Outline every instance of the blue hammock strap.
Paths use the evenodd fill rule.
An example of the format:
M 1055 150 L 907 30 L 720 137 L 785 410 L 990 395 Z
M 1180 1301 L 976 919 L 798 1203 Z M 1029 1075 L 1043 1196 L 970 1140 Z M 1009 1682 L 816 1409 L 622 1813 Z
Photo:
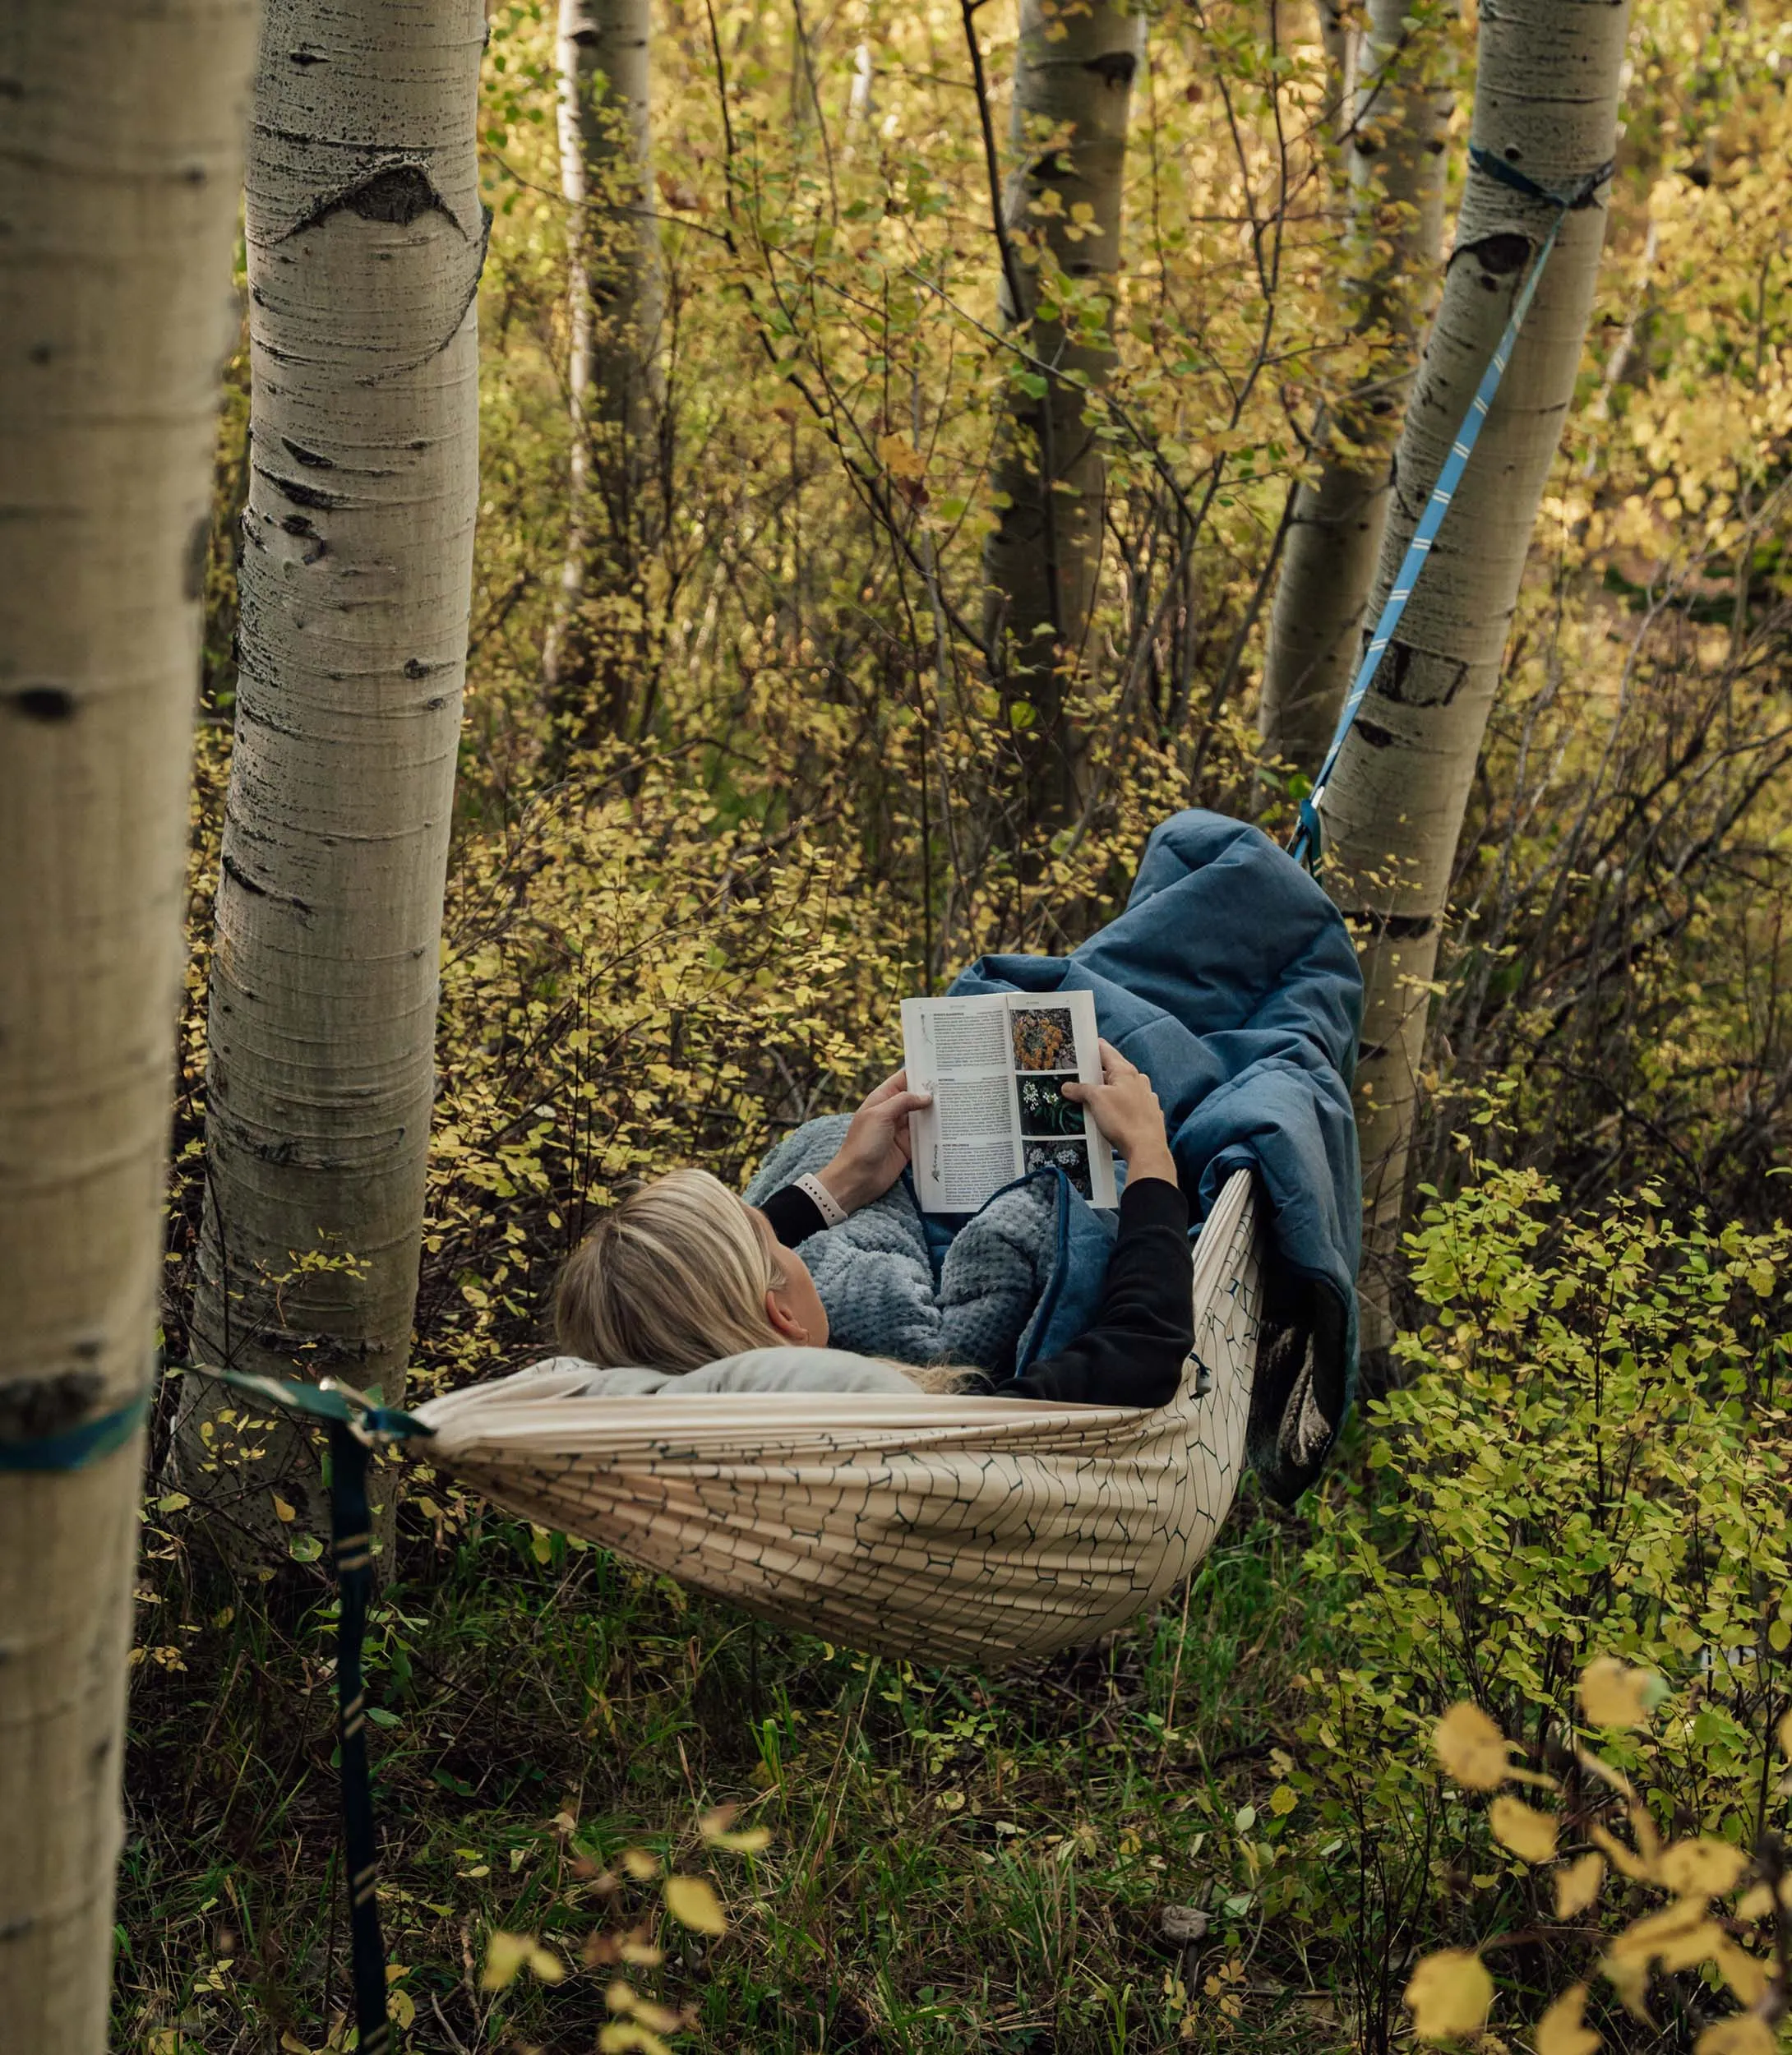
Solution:
M 409 1415 L 331 1378 L 315 1386 L 195 1365 L 191 1370 L 282 1411 L 320 1420 L 328 1431 L 332 1551 L 339 1595 L 336 1657 L 339 1780 L 349 1919 L 351 1979 L 360 2055 L 390 2055 L 393 2047 L 388 2009 L 386 1965 L 376 1898 L 378 1846 L 367 1741 L 367 1696 L 363 1664 L 367 1618 L 373 1587 L 372 1521 L 367 1482 L 371 1455 L 378 1448 L 430 1437 L 434 1430 Z
M 1425 506 L 1344 703 L 1331 743 L 1308 794 L 1302 799 L 1289 852 L 1311 870 L 1319 862 L 1324 845 L 1321 801 L 1379 666 L 1393 639 L 1464 473 L 1508 365 L 1563 221 L 1569 213 L 1590 206 L 1614 170 L 1610 159 L 1586 174 L 1565 195 L 1545 187 L 1480 145 L 1469 151 L 1471 164 L 1485 175 L 1554 210 L 1554 218 L 1531 264 Z
M 0 1440 L 0 1474 L 63 1473 L 79 1471 L 113 1452 L 128 1443 L 148 1415 L 150 1393 L 146 1388 L 113 1410 L 50 1435 Z

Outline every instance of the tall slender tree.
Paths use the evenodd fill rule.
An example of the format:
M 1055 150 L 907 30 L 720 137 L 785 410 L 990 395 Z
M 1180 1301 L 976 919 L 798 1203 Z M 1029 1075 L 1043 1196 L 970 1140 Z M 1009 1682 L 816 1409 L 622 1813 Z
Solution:
M 1079 744 L 1063 718 L 1064 684 L 1078 663 L 1093 605 L 1100 568 L 1106 468 L 1093 399 L 1112 368 L 1112 288 L 1120 268 L 1124 172 L 1132 84 L 1143 49 L 1144 18 L 1120 0 L 1023 0 L 1010 122 L 1015 166 L 1003 192 L 999 224 L 1001 321 L 1019 344 L 992 477 L 999 520 L 987 544 L 986 637 L 998 677 L 1013 698 L 1032 709 L 1032 727 L 1022 732 L 1032 817 L 1059 817 L 1073 805 L 1079 782 Z M 1081 290 L 1067 307 L 1056 287 L 1060 276 Z M 977 49 L 969 6 L 966 25 Z
M 543 660 L 558 748 L 613 726 L 626 714 L 634 655 L 641 648 L 641 584 L 651 538 L 651 501 L 663 397 L 659 357 L 665 293 L 651 167 L 651 0 L 561 0 L 557 43 L 561 180 L 568 212 L 568 399 L 570 418 L 569 525 L 560 589 Z
M 104 2055 L 125 1708 L 143 1432 L 154 1368 L 183 912 L 192 712 L 199 653 L 198 585 L 207 531 L 219 363 L 229 335 L 230 265 L 253 26 L 253 0 L 11 0 L 0 23 L 0 516 L 9 544 L 0 605 L 0 2043 L 31 2055 Z
M 1448 127 L 1453 104 L 1451 37 L 1455 0 L 1369 0 L 1368 25 L 1357 63 L 1354 115 L 1344 143 L 1351 174 L 1352 229 L 1348 242 L 1359 331 L 1373 344 L 1361 380 L 1319 424 L 1322 454 L 1317 478 L 1299 488 L 1273 604 L 1259 713 L 1263 751 L 1311 774 L 1324 755 L 1360 650 L 1362 622 L 1385 525 L 1392 443 L 1416 366 L 1420 329 L 1436 297 L 1442 251 Z
M 485 28 L 482 0 L 268 0 L 257 76 L 246 205 L 252 348 L 252 478 L 244 519 L 235 739 L 224 834 L 210 997 L 206 1203 L 192 1333 L 205 1360 L 285 1377 L 332 1374 L 398 1398 L 408 1361 L 422 1227 L 443 892 L 465 659 L 477 485 L 476 295 L 485 242 L 475 153 L 476 93 Z M 309 1440 L 275 1422 L 245 1438 L 198 1392 L 182 1420 L 182 1463 L 213 1504 L 266 1542 L 279 1535 L 273 1498 L 322 1518 Z
M 1398 1234 L 1425 1034 L 1455 853 L 1542 491 L 1573 392 L 1604 238 L 1603 198 L 1568 213 L 1468 469 L 1323 800 L 1329 890 L 1361 932 L 1366 986 L 1359 1106 L 1368 1194 L 1369 1342 L 1385 1337 L 1384 1296 L 1375 1267 L 1390 1256 Z M 1553 192 L 1569 193 L 1613 156 L 1628 9 L 1623 0 L 1504 0 L 1480 13 L 1473 140 L 1488 156 Z M 1369 619 L 1378 614 L 1521 284 L 1557 212 L 1471 162 L 1442 302 L 1425 348 L 1396 457 L 1394 487 Z

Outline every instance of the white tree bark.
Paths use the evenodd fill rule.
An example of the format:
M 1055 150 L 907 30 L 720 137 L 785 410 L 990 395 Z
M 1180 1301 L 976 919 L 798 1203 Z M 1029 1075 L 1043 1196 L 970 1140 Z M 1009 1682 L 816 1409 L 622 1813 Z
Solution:
M 1259 719 L 1263 750 L 1311 776 L 1324 755 L 1360 654 L 1364 616 L 1385 525 L 1392 441 L 1415 369 L 1419 333 L 1436 297 L 1443 239 L 1448 129 L 1454 99 L 1448 30 L 1455 12 L 1453 2 L 1416 21 L 1409 0 L 1372 0 L 1358 69 L 1355 114 L 1346 146 L 1351 179 L 1360 332 L 1376 339 L 1365 380 L 1319 427 L 1326 450 L 1317 479 L 1300 487 L 1272 612 Z
M 1367 1344 L 1386 1339 L 1384 1268 L 1397 1245 L 1428 1010 L 1454 855 L 1540 497 L 1573 391 L 1604 237 L 1603 200 L 1568 215 L 1465 477 L 1328 789 L 1323 805 L 1329 891 L 1365 935 L 1365 1009 L 1358 1083 L 1367 1202 Z M 1480 13 L 1474 141 L 1552 191 L 1567 191 L 1613 155 L 1628 11 L 1622 0 L 1505 0 Z M 1376 616 L 1554 210 L 1471 168 L 1440 309 L 1426 345 L 1397 451 L 1389 517 L 1368 618 Z
M 251 139 L 246 222 L 252 305 L 252 478 L 244 524 L 235 739 L 224 835 L 209 1011 L 208 1188 L 192 1332 L 202 1360 L 284 1377 L 333 1374 L 398 1401 L 404 1384 L 416 1288 L 430 1112 L 441 907 L 465 659 L 477 485 L 477 292 L 485 239 L 475 159 L 475 97 L 485 30 L 482 0 L 268 0 Z M 217 1421 L 221 1402 L 194 1392 L 181 1420 L 182 1469 L 211 1506 L 264 1545 L 278 1540 L 271 1489 L 320 1526 L 324 1516 L 310 1438 L 282 1425 L 247 1437 Z
M 570 730 L 612 724 L 624 712 L 630 654 L 639 647 L 637 585 L 664 397 L 658 363 L 665 294 L 651 165 L 651 0 L 561 0 L 558 24 L 559 144 L 562 194 L 568 206 L 570 449 L 568 537 L 557 607 L 543 658 L 552 713 Z M 594 687 L 603 707 L 587 708 Z
M 9 552 L 0 598 L 0 2044 L 30 2055 L 101 2055 L 105 2047 L 126 1678 L 143 1438 L 141 1425 L 83 1469 L 21 1471 L 19 1443 L 72 1433 L 150 1394 L 164 1235 L 164 1192 L 182 944 L 190 742 L 219 366 L 235 322 L 229 286 L 254 15 L 252 0 L 8 0 L 0 30 L 0 514 Z
M 1073 8 L 1047 0 L 1023 0 L 1012 109 L 1012 146 L 1018 161 L 1002 198 L 1006 244 L 1000 302 L 1004 326 L 1020 333 L 1032 376 L 1046 376 L 1045 392 L 1033 398 L 1015 390 L 992 470 L 998 519 L 986 549 L 986 630 L 1000 673 L 1013 693 L 1034 706 L 1036 724 L 1024 738 L 1033 817 L 1064 813 L 1074 802 L 1078 746 L 1060 718 L 1064 678 L 1079 660 L 1099 579 L 1106 472 L 1093 397 L 1111 370 L 1111 321 L 1093 337 L 1038 307 L 1041 252 L 1071 279 L 1110 289 L 1119 271 L 1125 162 L 1132 82 L 1144 48 L 1144 18 L 1126 5 L 1098 0 Z

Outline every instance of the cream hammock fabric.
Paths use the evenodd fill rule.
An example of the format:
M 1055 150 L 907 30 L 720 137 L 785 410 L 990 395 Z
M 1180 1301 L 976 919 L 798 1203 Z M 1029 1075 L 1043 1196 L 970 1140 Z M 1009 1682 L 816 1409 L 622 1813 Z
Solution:
M 932 1395 L 711 1394 L 637 1398 L 559 1397 L 577 1373 L 529 1374 L 467 1388 L 416 1409 L 434 1437 L 413 1450 L 520 1517 L 594 1541 L 692 1587 L 732 1600 L 778 1624 L 893 1656 L 996 1663 L 1076 1646 L 1124 1623 L 1188 1576 L 1231 1510 L 1243 1465 L 1259 1319 L 1260 1249 L 1251 1174 L 1230 1179 L 1193 1250 L 1194 1351 L 1176 1398 L 1155 1411 Z

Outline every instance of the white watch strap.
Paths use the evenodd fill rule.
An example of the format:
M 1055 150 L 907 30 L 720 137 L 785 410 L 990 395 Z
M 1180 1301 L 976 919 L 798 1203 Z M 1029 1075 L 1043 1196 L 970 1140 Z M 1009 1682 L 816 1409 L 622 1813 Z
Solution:
M 811 1198 L 821 1214 L 825 1226 L 831 1228 L 842 1223 L 849 1217 L 848 1212 L 814 1174 L 804 1174 L 795 1180 L 796 1187 Z

